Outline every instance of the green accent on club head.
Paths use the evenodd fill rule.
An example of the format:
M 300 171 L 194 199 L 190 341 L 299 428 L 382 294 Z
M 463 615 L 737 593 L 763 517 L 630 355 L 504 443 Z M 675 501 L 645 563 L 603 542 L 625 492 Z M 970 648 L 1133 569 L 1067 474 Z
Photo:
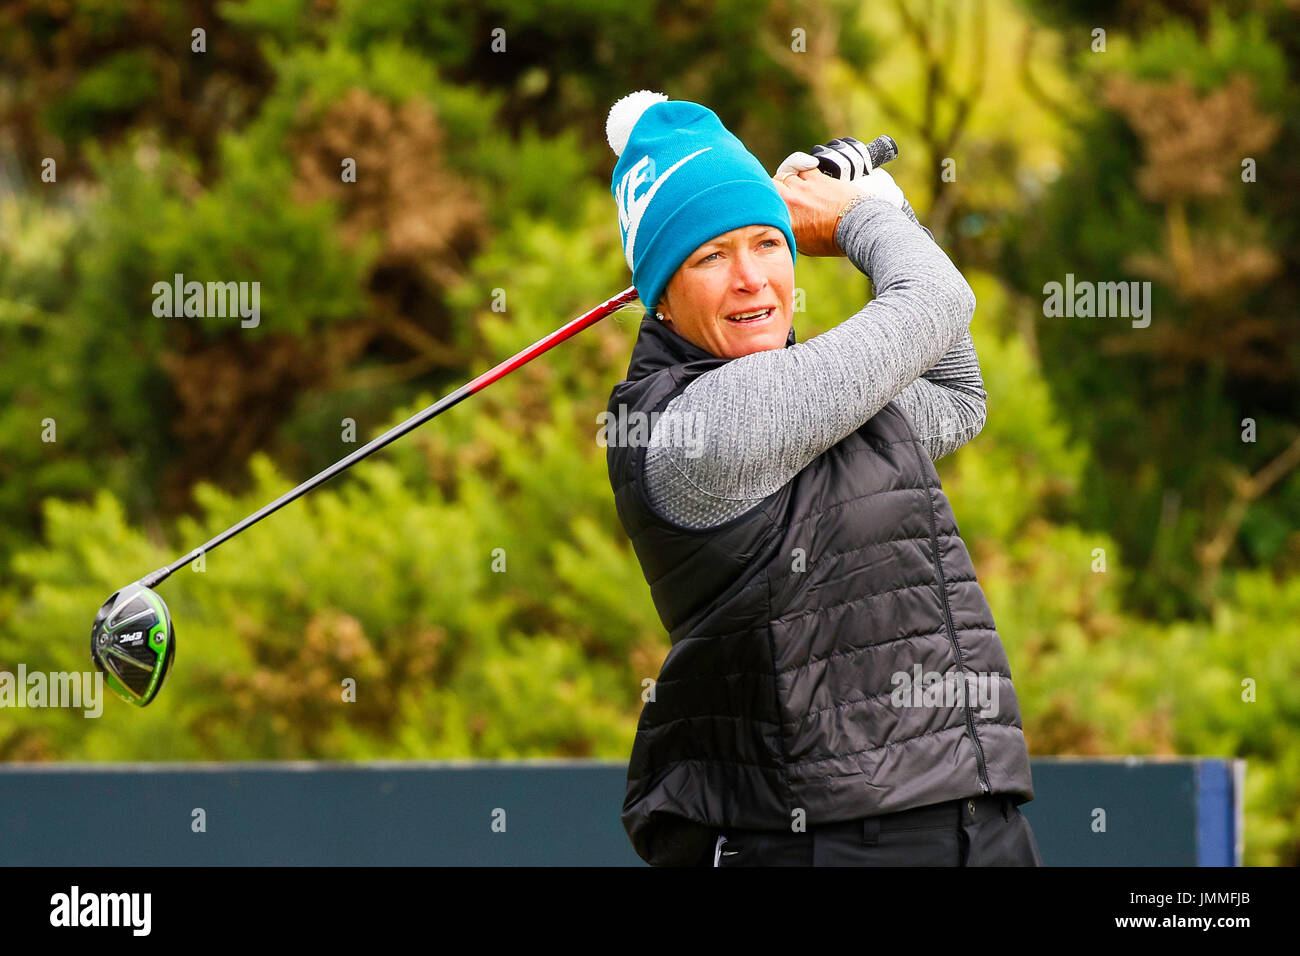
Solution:
M 102 668 L 101 671 L 104 675 L 105 682 L 112 691 L 120 698 L 130 703 L 142 706 L 118 679 L 110 669 Z
M 152 590 L 145 589 L 144 593 L 157 615 L 157 623 L 149 630 L 149 645 L 154 649 L 158 662 L 153 669 L 150 682 L 142 699 L 133 702 L 142 707 L 153 699 L 159 681 L 166 669 L 161 663 L 167 651 L 166 642 L 166 626 L 169 616 L 160 599 Z

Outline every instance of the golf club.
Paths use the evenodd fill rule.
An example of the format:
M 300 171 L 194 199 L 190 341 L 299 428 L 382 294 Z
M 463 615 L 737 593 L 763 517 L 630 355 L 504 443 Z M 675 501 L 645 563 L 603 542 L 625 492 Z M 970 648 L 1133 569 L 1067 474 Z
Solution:
M 630 287 L 573 320 L 414 415 L 172 563 L 158 569 L 113 593 L 100 608 L 91 627 L 91 655 L 112 691 L 127 702 L 144 707 L 158 695 L 174 661 L 176 636 L 170 612 L 154 588 L 178 570 L 389 443 L 438 415 L 637 298 L 636 287 Z M 834 178 L 850 181 L 897 157 L 898 149 L 892 137 L 881 135 L 867 145 L 847 137 L 813 148 L 821 172 Z

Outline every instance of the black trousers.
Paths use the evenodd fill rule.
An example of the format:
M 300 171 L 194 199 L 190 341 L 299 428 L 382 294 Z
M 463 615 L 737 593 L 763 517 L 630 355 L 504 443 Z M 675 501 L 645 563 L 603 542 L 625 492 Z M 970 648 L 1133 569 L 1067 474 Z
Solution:
M 717 831 L 712 866 L 1043 866 L 1031 826 L 1008 796 L 986 795 L 839 823 L 809 826 L 805 832 L 727 829 Z

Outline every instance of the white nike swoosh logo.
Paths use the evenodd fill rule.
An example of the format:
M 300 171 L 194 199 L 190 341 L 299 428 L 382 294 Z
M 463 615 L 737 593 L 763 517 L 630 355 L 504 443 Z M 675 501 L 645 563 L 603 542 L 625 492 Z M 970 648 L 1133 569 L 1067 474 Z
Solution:
M 635 244 L 641 220 L 651 201 L 659 189 L 671 175 L 689 161 L 713 147 L 705 147 L 686 156 L 674 164 L 655 180 L 648 191 L 642 196 L 632 201 L 629 205 L 634 206 L 634 217 L 629 228 L 625 245 L 627 262 L 630 269 L 633 268 Z

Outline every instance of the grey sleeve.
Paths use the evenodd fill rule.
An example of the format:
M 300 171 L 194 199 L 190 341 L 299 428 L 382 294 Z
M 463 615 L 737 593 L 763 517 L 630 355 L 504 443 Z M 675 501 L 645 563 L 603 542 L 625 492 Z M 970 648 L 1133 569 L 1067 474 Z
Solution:
M 961 340 L 933 367 L 895 396 L 896 403 L 909 417 L 920 441 L 933 461 L 959 449 L 979 433 L 985 423 L 987 394 L 984 389 L 978 359 L 971 334 L 968 330 Z
M 647 492 L 656 509 L 683 527 L 713 527 L 749 509 L 787 482 L 819 455 L 874 416 L 885 405 L 941 362 L 967 335 L 976 300 L 967 282 L 926 230 L 889 202 L 873 198 L 862 201 L 843 217 L 836 239 L 855 266 L 872 278 L 876 296 L 860 311 L 830 331 L 784 349 L 773 349 L 734 359 L 696 379 L 664 409 L 680 421 L 699 423 L 695 429 L 654 429 L 644 462 Z M 936 431 L 925 411 L 946 388 L 917 388 L 906 399 L 914 422 L 919 414 L 926 432 Z M 957 357 L 931 374 L 969 376 L 969 368 Z M 937 436 L 955 431 L 942 414 L 936 415 L 938 433 L 926 437 L 933 456 Z M 693 441 L 669 440 L 691 433 Z
M 976 436 L 985 423 L 987 394 L 984 390 L 978 358 L 969 328 L 962 339 L 940 359 L 938 363 L 896 396 L 894 400 L 910 418 L 921 442 L 934 461 L 956 450 Z M 902 210 L 933 239 L 933 234 L 921 223 L 905 199 Z

